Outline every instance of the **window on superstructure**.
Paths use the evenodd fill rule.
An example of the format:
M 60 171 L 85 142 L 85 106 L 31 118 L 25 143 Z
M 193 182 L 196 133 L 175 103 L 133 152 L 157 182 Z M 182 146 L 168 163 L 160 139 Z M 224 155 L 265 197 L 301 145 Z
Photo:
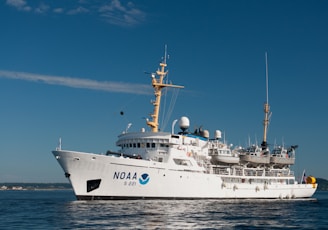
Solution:
M 137 148 L 140 148 L 140 143 L 137 143 Z
M 136 148 L 136 143 L 133 143 L 133 147 Z
M 192 166 L 191 162 L 188 160 L 183 159 L 179 159 L 175 158 L 176 159 L 173 159 L 176 164 L 179 165 L 188 166 Z
M 146 143 L 146 147 L 149 148 L 150 148 L 150 143 Z
M 153 142 L 151 146 L 153 147 L 151 148 L 154 148 L 156 147 L 156 144 L 154 143 Z
M 132 148 L 132 143 L 131 144 L 130 142 L 129 147 Z

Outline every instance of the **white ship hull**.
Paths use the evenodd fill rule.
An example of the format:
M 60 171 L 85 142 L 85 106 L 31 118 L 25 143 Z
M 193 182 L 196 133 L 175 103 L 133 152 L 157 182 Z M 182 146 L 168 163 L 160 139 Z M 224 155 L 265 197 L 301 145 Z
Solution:
M 232 164 L 238 164 L 240 160 L 239 156 L 236 157 L 234 156 L 217 155 L 216 156 L 212 156 L 211 155 L 213 164 L 221 163 Z
M 288 158 L 275 156 L 271 156 L 270 159 L 270 163 L 274 164 L 287 165 L 294 165 L 295 161 L 295 158 Z
M 247 163 L 262 164 L 269 164 L 270 162 L 270 157 L 268 156 L 264 156 L 248 155 L 240 155 L 240 160 L 243 162 Z
M 279 199 L 304 198 L 311 197 L 316 189 L 316 184 L 288 184 L 286 183 L 290 177 L 269 178 L 265 178 L 259 183 L 249 181 L 256 177 L 245 176 L 239 177 L 188 171 L 178 171 L 173 168 L 166 167 L 163 163 L 146 160 L 130 159 L 125 158 L 71 151 L 58 150 L 53 153 L 70 181 L 74 190 L 76 196 L 78 200 L 107 199 L 209 199 L 238 198 L 264 198 Z M 88 192 L 87 181 L 95 181 L 100 182 L 98 187 Z M 144 174 L 148 174 L 148 177 L 140 178 Z M 264 179 L 272 181 L 266 183 Z M 232 178 L 236 182 L 231 182 Z

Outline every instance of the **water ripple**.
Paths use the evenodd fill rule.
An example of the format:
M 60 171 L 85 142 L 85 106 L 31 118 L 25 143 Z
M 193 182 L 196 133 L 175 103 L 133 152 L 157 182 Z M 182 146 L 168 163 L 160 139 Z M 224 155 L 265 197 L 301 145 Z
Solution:
M 292 200 L 144 200 L 122 201 L 76 201 L 71 191 L 59 192 L 34 192 L 21 191 L 17 193 L 0 192 L 0 229 L 269 229 L 324 229 L 328 224 L 327 216 L 328 212 L 328 192 L 318 192 L 318 199 Z

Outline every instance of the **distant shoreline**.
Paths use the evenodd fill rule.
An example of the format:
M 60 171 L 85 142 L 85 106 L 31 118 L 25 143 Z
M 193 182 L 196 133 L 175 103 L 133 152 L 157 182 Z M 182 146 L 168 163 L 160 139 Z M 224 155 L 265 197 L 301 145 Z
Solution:
M 36 190 L 72 190 L 72 186 L 68 183 L 0 183 L 0 191 L 17 191 Z

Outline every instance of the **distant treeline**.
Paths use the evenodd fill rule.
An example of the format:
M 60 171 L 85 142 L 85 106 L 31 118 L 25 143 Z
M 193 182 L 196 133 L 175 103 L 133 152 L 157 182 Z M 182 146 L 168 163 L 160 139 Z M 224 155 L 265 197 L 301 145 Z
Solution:
M 51 190 L 55 190 L 72 189 L 72 186 L 68 183 L 0 183 L 0 190 L 44 190 L 48 189 Z
M 316 178 L 316 180 L 318 184 L 318 190 L 323 191 L 328 191 L 328 180 L 320 178 Z

